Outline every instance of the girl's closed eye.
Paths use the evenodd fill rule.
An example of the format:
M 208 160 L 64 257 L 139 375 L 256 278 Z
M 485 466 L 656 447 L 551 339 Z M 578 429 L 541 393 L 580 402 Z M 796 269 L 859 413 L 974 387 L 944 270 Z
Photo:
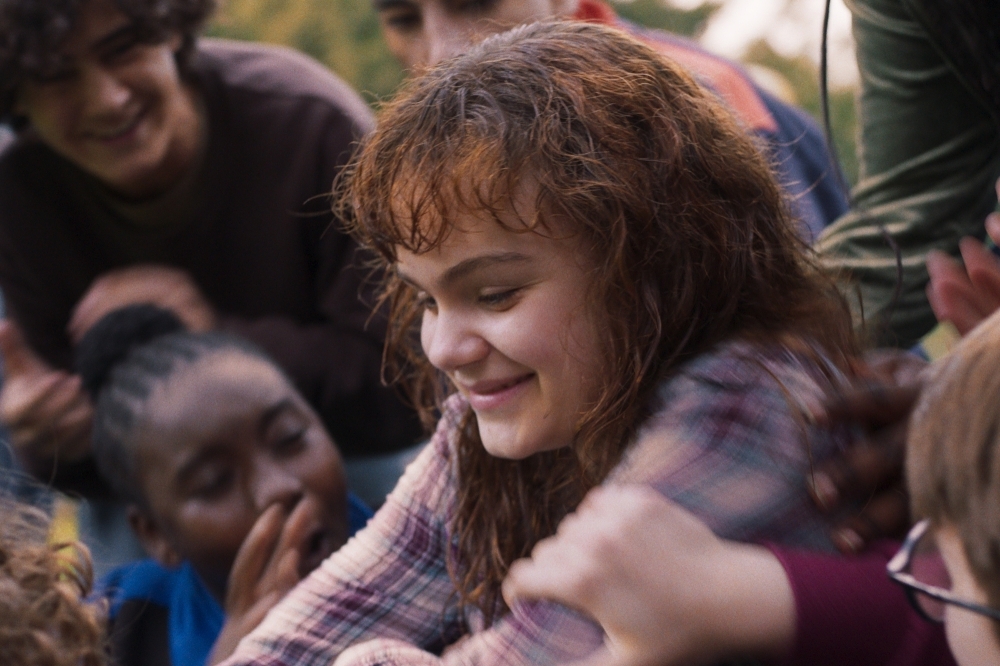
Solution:
M 424 291 L 418 291 L 416 295 L 417 306 L 422 310 L 428 310 L 433 312 L 437 310 L 437 304 L 434 298 Z
M 521 287 L 505 289 L 485 291 L 479 295 L 478 300 L 481 304 L 489 307 L 500 308 L 510 307 L 516 301 L 516 297 L 521 293 Z
M 309 429 L 309 424 L 288 407 L 278 416 L 268 430 L 267 437 L 272 452 L 279 456 L 293 456 L 303 449 L 306 443 L 306 435 Z
M 193 479 L 190 485 L 190 494 L 194 497 L 201 499 L 213 499 L 224 495 L 233 484 L 235 480 L 235 472 L 230 466 L 210 465 L 202 468 Z

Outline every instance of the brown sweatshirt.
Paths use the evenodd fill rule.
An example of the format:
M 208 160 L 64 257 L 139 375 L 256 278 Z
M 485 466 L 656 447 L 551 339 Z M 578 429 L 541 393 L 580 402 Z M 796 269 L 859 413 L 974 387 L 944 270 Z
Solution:
M 411 445 L 420 434 L 417 419 L 379 379 L 384 322 L 369 319 L 372 288 L 353 241 L 336 228 L 325 196 L 356 141 L 373 123 L 369 110 L 348 86 L 313 60 L 287 49 L 218 40 L 202 40 L 191 64 L 190 81 L 199 90 L 208 121 L 208 143 L 195 171 L 170 192 L 151 202 L 123 202 L 26 131 L 0 158 L 0 284 L 9 314 L 23 329 L 32 348 L 57 368 L 70 368 L 72 352 L 66 329 L 72 310 L 96 276 L 135 263 L 163 263 L 188 271 L 219 315 L 223 327 L 257 342 L 276 359 L 319 413 L 347 457 L 388 452 Z

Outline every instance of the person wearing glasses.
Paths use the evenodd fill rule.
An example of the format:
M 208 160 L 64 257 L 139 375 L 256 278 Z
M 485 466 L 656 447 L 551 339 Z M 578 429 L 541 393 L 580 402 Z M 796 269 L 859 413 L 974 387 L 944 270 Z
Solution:
M 786 664 L 888 664 L 893 666 L 1000 665 L 1000 413 L 991 397 L 1000 394 L 1000 316 L 998 312 L 970 333 L 947 358 L 933 366 L 911 421 L 906 470 L 914 516 L 920 518 L 900 549 L 885 541 L 860 558 L 844 558 L 722 541 L 692 515 L 658 495 L 637 487 L 604 487 L 594 491 L 560 527 L 556 536 L 538 543 L 530 559 L 514 562 L 504 586 L 505 599 L 512 605 L 533 598 L 552 598 L 595 617 L 606 631 L 605 650 L 586 664 L 632 665 L 699 663 L 741 656 L 777 659 Z

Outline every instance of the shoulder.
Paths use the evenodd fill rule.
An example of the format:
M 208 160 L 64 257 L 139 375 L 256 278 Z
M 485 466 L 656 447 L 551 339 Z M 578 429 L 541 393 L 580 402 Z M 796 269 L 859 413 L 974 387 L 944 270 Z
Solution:
M 741 65 L 707 51 L 693 41 L 665 31 L 641 27 L 619 18 L 620 25 L 630 34 L 686 69 L 701 83 L 712 89 L 747 128 L 759 132 L 777 132 L 778 124 L 756 86 Z
M 213 76 L 228 96 L 236 95 L 261 101 L 310 102 L 327 105 L 338 110 L 359 125 L 362 132 L 373 128 L 373 116 L 366 104 L 348 84 L 315 60 L 295 50 L 285 47 L 203 37 L 199 42 L 192 67 L 196 76 Z
M 764 344 L 745 341 L 731 341 L 720 344 L 717 348 L 690 361 L 662 383 L 658 392 L 660 410 L 668 410 L 687 394 L 697 399 L 698 395 L 730 394 L 763 399 L 774 391 L 786 396 L 803 409 L 813 406 L 812 402 L 837 383 L 846 379 L 819 346 L 805 341 L 793 346 L 777 342 Z
M 13 185 L 20 191 L 26 186 L 42 188 L 51 186 L 59 158 L 41 142 L 27 133 L 22 133 L 11 140 L 0 153 L 0 191 L 6 195 L 6 191 Z
M 656 475 L 666 470 L 686 469 L 691 478 L 712 477 L 719 467 L 744 470 L 756 465 L 792 468 L 801 466 L 812 455 L 822 459 L 838 444 L 831 436 L 813 426 L 811 415 L 834 385 L 842 380 L 841 373 L 821 352 L 810 347 L 800 350 L 777 344 L 762 345 L 739 341 L 726 343 L 688 362 L 661 384 L 648 417 L 615 476 L 622 478 Z
M 155 603 L 165 607 L 169 607 L 173 590 L 179 580 L 179 569 L 167 569 L 153 559 L 145 559 L 129 563 L 112 570 L 96 585 L 96 594 L 108 600 L 110 619 L 114 619 L 125 603 L 135 600 Z

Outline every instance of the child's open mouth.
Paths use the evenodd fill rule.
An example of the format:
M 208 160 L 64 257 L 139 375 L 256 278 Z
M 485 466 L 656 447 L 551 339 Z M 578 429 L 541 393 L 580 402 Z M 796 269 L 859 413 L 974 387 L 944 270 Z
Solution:
M 328 529 L 320 528 L 305 542 L 300 561 L 299 572 L 300 576 L 304 577 L 314 570 L 333 552 L 335 544 L 332 533 Z

